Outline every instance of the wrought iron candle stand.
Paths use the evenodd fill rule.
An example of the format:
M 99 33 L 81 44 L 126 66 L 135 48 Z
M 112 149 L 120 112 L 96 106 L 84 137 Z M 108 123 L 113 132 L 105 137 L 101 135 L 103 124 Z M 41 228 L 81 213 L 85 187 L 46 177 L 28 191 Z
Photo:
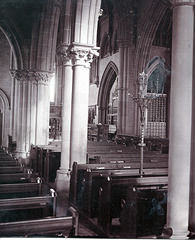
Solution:
M 144 142 L 144 137 L 146 121 L 146 110 L 147 110 L 149 105 L 154 98 L 158 97 L 158 90 L 157 88 L 157 93 L 147 94 L 147 88 L 148 78 L 147 74 L 143 71 L 140 75 L 140 77 L 138 81 L 139 88 L 138 95 L 139 96 L 135 97 L 130 93 L 127 94 L 137 103 L 140 110 L 140 118 L 141 136 L 141 140 L 139 144 L 138 145 L 140 148 L 140 175 L 142 178 L 144 173 L 143 170 L 143 156 L 144 148 L 146 145 Z M 158 86 L 157 87 L 158 89 Z

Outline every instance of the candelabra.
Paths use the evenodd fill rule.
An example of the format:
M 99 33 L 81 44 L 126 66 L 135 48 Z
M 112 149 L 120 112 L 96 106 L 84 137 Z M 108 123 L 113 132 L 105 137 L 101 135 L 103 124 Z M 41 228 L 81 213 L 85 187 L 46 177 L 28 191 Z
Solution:
M 140 75 L 139 73 L 140 76 L 138 80 L 139 90 L 136 98 L 130 93 L 127 94 L 137 103 L 137 104 L 140 110 L 140 118 L 141 136 L 141 140 L 139 144 L 138 145 L 140 148 L 140 176 L 143 177 L 143 154 L 144 148 L 146 145 L 144 142 L 144 135 L 146 123 L 146 111 L 152 99 L 153 99 L 159 96 L 158 91 L 158 78 L 157 81 L 157 93 L 153 93 L 147 94 L 148 75 L 143 71 Z

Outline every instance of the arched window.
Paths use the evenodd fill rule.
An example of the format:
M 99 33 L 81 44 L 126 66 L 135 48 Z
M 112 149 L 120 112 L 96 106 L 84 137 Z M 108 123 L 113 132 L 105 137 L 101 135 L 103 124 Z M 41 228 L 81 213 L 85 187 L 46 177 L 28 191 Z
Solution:
M 98 117 L 98 122 L 102 123 L 103 124 L 110 124 L 117 125 L 117 106 L 118 98 L 117 93 L 118 95 L 117 86 L 117 78 L 118 70 L 115 64 L 111 61 L 107 66 L 105 70 L 100 83 L 100 87 L 98 97 L 98 108 L 99 112 Z
M 118 79 L 116 78 L 110 90 L 108 99 L 107 116 L 107 124 L 111 125 L 115 125 L 116 127 L 117 123 L 117 115 L 118 99 Z
M 148 107 L 147 118 L 147 125 L 145 131 L 145 136 L 148 137 L 166 138 L 167 136 L 167 108 L 168 110 L 167 102 L 168 104 L 167 97 L 167 93 L 164 89 L 165 83 L 169 74 L 170 74 L 170 71 L 165 64 L 164 59 L 161 58 L 157 56 L 152 59 L 147 66 L 145 71 L 148 75 L 147 93 L 148 95 L 150 94 L 157 93 L 158 97 L 154 98 L 151 102 Z

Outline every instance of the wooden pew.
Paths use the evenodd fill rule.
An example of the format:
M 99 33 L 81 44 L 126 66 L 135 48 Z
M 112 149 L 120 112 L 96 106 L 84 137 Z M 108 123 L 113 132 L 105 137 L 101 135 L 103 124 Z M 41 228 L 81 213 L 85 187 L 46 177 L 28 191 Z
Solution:
M 169 145 L 169 140 L 166 138 L 154 138 L 146 137 L 144 141 L 145 141 L 147 149 L 153 151 L 158 151 L 161 153 L 168 153 Z M 118 144 L 128 146 L 133 146 L 136 148 L 137 148 L 139 143 L 140 143 L 140 137 L 138 136 L 133 136 L 121 135 L 117 135 L 116 142 Z
M 12 154 L 5 153 L 1 153 L 0 156 L 0 161 L 7 161 L 14 160 L 14 158 Z
M 10 135 L 8 135 L 8 147 L 9 151 L 13 151 L 12 152 L 16 150 L 16 141 L 14 141 L 12 140 L 12 136 Z
M 61 156 L 61 149 L 49 149 L 45 150 L 44 148 L 44 150 L 46 154 L 44 160 L 44 178 L 47 182 L 54 182 L 56 177 L 56 173 L 60 166 Z
M 102 180 L 102 186 L 99 191 L 98 214 L 98 226 L 103 230 L 109 235 L 112 234 L 112 222 L 113 218 L 118 218 L 118 224 L 121 230 L 120 237 L 125 238 L 136 238 L 141 236 L 154 235 L 160 235 L 163 228 L 166 222 L 166 195 L 168 183 L 168 177 L 164 176 L 156 177 L 152 176 L 148 177 L 124 178 L 116 178 L 104 177 L 104 180 Z M 161 210 L 159 215 L 155 213 Z M 123 206 L 120 204 L 123 203 Z M 163 203 L 163 207 L 161 206 Z
M 56 175 L 56 171 L 59 169 L 60 165 L 61 151 L 61 147 L 57 147 L 53 145 L 40 145 L 38 146 L 31 146 L 30 161 L 31 168 L 32 168 L 34 172 L 38 173 L 40 177 L 44 178 L 46 181 L 50 182 L 54 182 L 55 180 Z
M 4 223 L 0 223 L 0 230 L 1 228 L 0 235 L 2 237 L 35 237 L 57 237 L 62 235 L 62 236 L 66 237 L 70 236 L 70 232 L 74 232 L 72 236 L 78 236 L 78 214 L 76 210 L 72 207 L 70 207 L 69 210 L 70 211 L 72 215 L 71 216 L 61 217 L 51 217 L 40 219 L 23 221 L 13 222 Z
M 54 190 L 50 188 L 50 195 L 37 196 L 33 197 L 18 198 L 8 199 L 0 199 L 0 214 L 1 222 L 21 221 L 24 220 L 35 219 L 50 216 L 56 216 L 56 196 L 57 196 Z
M 105 152 L 101 152 L 97 153 L 88 153 L 87 158 L 88 156 L 87 163 L 107 163 L 115 161 L 121 161 L 125 162 L 138 161 L 140 160 L 140 152 L 136 153 L 127 153 L 119 152 L 115 153 Z M 149 152 L 145 152 L 144 155 L 144 161 L 152 161 L 150 160 L 159 161 L 168 161 L 168 154 L 157 154 Z
M 29 159 L 30 163 L 30 168 L 33 169 L 34 172 L 37 173 L 38 173 L 38 153 L 39 149 L 38 146 L 31 145 L 30 151 L 30 155 Z M 40 177 L 42 177 L 41 174 Z
M 17 173 L 21 173 L 24 172 L 24 166 L 9 166 L 7 167 L 0 167 L 0 174 Z
M 0 167 L 14 166 L 18 166 L 19 164 L 17 161 L 13 160 L 10 160 L 6 161 L 0 161 Z
M 41 181 L 37 181 L 39 182 L 23 183 L 5 184 L 0 184 L 0 199 L 17 198 L 25 197 L 40 196 L 42 192 L 42 185 Z
M 35 173 L 13 173 L 15 174 L 11 173 L 13 174 L 0 174 L 0 184 L 11 183 L 9 184 L 14 183 L 21 183 L 36 182 L 37 180 L 38 175 Z
M 70 183 L 70 194 L 69 199 L 72 204 L 80 209 L 89 217 L 93 217 L 97 216 L 98 199 L 99 189 L 102 185 L 102 177 L 106 177 L 105 176 L 119 179 L 124 177 L 129 178 L 141 176 L 140 175 L 139 163 L 127 164 L 115 163 L 117 164 L 78 164 L 75 162 L 72 169 Z M 167 176 L 168 172 L 168 168 L 167 164 L 163 163 L 159 163 L 154 162 L 154 163 L 145 163 L 144 174 L 146 176 Z

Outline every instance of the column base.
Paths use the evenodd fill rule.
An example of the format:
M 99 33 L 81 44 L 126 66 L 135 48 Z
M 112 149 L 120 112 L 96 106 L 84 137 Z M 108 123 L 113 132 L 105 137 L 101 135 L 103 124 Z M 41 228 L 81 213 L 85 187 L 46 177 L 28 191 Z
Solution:
M 18 160 L 20 164 L 24 164 L 26 166 L 30 165 L 29 164 L 29 152 L 25 152 L 17 151 L 13 153 L 15 154 L 14 155 Z
M 173 236 L 172 234 L 171 239 L 188 239 L 189 232 L 187 231 L 180 231 L 176 230 L 175 232 L 173 229 Z
M 56 190 L 57 192 L 61 192 L 63 191 L 68 197 L 69 195 L 70 179 L 70 171 L 66 169 L 60 169 L 58 170 L 57 171 L 56 178 L 55 180 L 56 186 Z

